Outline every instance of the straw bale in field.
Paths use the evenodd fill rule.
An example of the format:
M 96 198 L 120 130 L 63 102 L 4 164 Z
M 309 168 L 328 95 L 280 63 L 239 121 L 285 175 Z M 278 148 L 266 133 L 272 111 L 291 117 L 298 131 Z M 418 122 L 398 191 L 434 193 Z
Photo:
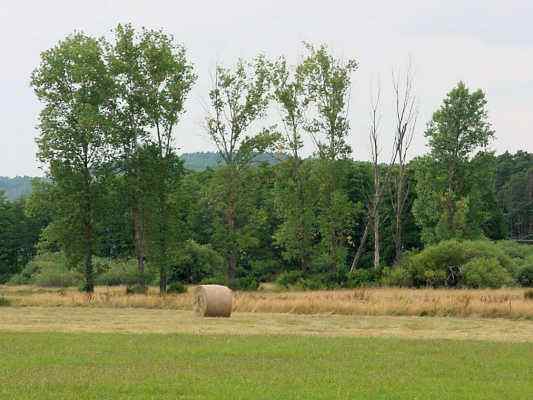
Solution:
M 231 290 L 225 286 L 217 285 L 200 285 L 195 290 L 193 298 L 193 309 L 198 316 L 207 317 L 230 317 L 232 309 L 233 295 Z

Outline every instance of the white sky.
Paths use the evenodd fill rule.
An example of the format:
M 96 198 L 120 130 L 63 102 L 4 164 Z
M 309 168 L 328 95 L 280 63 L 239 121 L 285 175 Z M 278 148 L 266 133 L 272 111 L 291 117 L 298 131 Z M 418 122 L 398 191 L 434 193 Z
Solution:
M 97 36 L 106 35 L 119 22 L 130 22 L 139 27 L 163 28 L 187 47 L 191 60 L 195 63 L 199 79 L 188 101 L 187 113 L 176 130 L 177 143 L 182 153 L 214 149 L 199 127 L 209 84 L 209 74 L 216 62 L 231 63 L 238 57 L 252 57 L 260 52 L 270 56 L 286 55 L 296 61 L 302 50 L 301 41 L 328 44 L 337 56 L 355 58 L 360 62 L 360 69 L 355 73 L 350 116 L 352 130 L 350 140 L 356 159 L 368 159 L 367 126 L 371 82 L 380 79 L 383 93 L 383 144 L 391 140 L 389 125 L 392 117 L 391 70 L 404 65 L 410 55 L 414 61 L 420 110 L 420 120 L 412 156 L 425 152 L 423 132 L 425 125 L 446 94 L 461 79 L 472 88 L 482 88 L 488 95 L 490 115 L 497 137 L 493 147 L 497 152 L 522 150 L 533 151 L 533 0 L 451 0 L 357 1 L 341 0 L 227 1 L 99 0 L 88 1 L 72 0 L 1 0 L 0 9 L 0 176 L 42 175 L 35 157 L 35 144 L 37 117 L 40 107 L 29 85 L 30 74 L 39 62 L 39 54 L 76 29 Z M 385 145 L 383 158 L 387 158 Z

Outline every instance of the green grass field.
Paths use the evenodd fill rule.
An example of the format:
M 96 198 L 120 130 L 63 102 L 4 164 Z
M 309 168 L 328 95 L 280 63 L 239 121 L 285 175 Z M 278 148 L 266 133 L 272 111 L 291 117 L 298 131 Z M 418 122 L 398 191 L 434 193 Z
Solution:
M 181 334 L 85 333 L 29 333 L 0 333 L 0 399 L 271 399 L 531 399 L 533 394 L 533 343 L 496 343 L 477 341 L 428 340 L 373 338 L 286 336 L 204 336 Z

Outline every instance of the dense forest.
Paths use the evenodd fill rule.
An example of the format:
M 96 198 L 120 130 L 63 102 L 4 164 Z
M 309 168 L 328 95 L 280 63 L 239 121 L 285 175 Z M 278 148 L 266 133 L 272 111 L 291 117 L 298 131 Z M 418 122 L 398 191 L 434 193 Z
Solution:
M 218 151 L 178 156 L 174 148 L 187 138 L 174 136 L 188 95 L 197 77 L 185 49 L 164 32 L 118 25 L 111 41 L 75 33 L 41 55 L 41 62 L 32 75 L 32 85 L 43 106 L 40 117 L 37 158 L 47 167 L 47 179 L 33 180 L 31 195 L 20 198 L 7 187 L 8 197 L 0 196 L 0 282 L 52 285 L 77 285 L 91 293 L 96 285 L 127 284 L 130 291 L 144 291 L 148 285 L 158 284 L 162 294 L 187 283 L 218 282 L 242 289 L 256 289 L 261 282 L 276 280 L 280 285 L 312 288 L 369 285 L 496 287 L 533 284 L 533 246 L 519 245 L 533 239 L 533 153 L 497 154 L 489 150 L 495 134 L 490 123 L 484 91 L 470 89 L 462 81 L 452 88 L 424 128 L 420 128 L 413 74 L 409 70 L 393 76 L 394 109 L 384 110 L 378 89 L 370 102 L 369 130 L 357 140 L 370 142 L 370 161 L 353 161 L 347 137 L 351 129 L 348 116 L 352 74 L 358 70 L 358 61 L 335 58 L 326 46 L 304 45 L 305 57 L 298 65 L 291 65 L 285 58 L 240 60 L 230 67 L 216 67 L 205 118 L 205 129 Z M 411 141 L 422 129 L 429 148 L 429 153 L 412 158 Z M 314 145 L 312 156 L 302 156 L 303 141 L 309 137 Z M 390 118 L 394 131 L 382 132 L 381 119 Z M 392 142 L 391 154 L 381 154 L 385 140 Z

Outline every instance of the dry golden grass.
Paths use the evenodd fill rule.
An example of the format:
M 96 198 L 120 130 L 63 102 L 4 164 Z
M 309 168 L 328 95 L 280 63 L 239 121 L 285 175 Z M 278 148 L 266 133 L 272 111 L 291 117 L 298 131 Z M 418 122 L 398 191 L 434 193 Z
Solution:
M 525 320 L 457 318 L 447 318 L 437 317 L 431 318 L 395 316 L 302 315 L 261 313 L 234 313 L 231 318 L 199 318 L 189 311 L 154 309 L 77 307 L 1 307 L 0 312 L 0 331 L 23 332 L 101 332 L 116 333 L 121 332 L 144 333 L 180 333 L 206 335 L 282 335 L 329 336 L 394 337 L 416 339 L 484 340 L 503 342 L 533 342 L 533 321 Z
M 234 312 L 269 313 L 358 315 L 363 316 L 424 316 L 533 319 L 533 301 L 525 298 L 523 289 L 469 290 L 377 288 L 327 291 L 291 292 L 271 292 L 265 291 L 236 293 L 234 303 Z M 124 287 L 99 287 L 93 295 L 88 296 L 73 289 L 46 289 L 27 286 L 12 287 L 0 286 L 0 294 L 6 297 L 13 306 L 58 306 L 81 307 L 134 308 L 191 310 L 191 292 L 185 294 L 160 296 L 155 288 L 151 288 L 147 295 L 126 295 Z

